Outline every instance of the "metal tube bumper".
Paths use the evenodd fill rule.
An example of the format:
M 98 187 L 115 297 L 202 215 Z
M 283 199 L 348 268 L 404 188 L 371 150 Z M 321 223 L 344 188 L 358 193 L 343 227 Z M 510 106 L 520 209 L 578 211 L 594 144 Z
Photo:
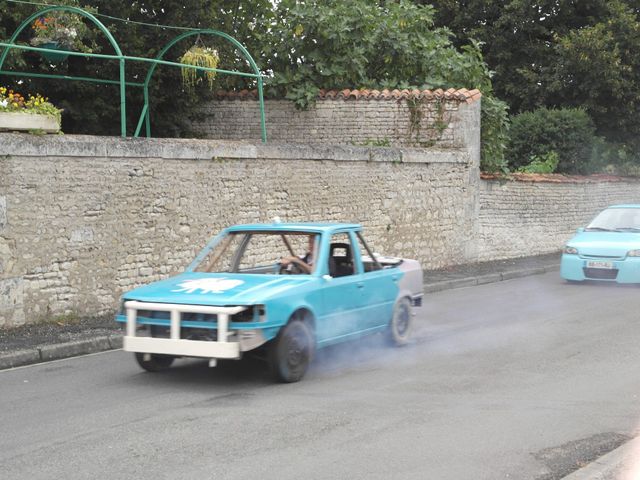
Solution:
M 240 344 L 236 342 L 203 341 L 195 340 L 179 340 L 168 338 L 134 337 L 125 336 L 123 339 L 123 350 L 132 352 L 162 354 L 181 356 L 228 359 L 236 359 L 240 357 Z
M 242 306 L 230 307 L 219 307 L 209 306 L 143 302 L 135 301 L 126 301 L 124 305 L 127 316 L 126 333 L 123 339 L 123 350 L 132 352 L 213 358 L 239 358 L 241 351 L 239 341 L 228 342 L 229 333 L 229 317 L 248 308 Z M 213 314 L 217 315 L 217 341 L 186 340 L 181 338 L 181 313 L 194 313 Z M 170 338 L 139 337 L 135 336 L 138 310 L 145 310 L 170 312 Z

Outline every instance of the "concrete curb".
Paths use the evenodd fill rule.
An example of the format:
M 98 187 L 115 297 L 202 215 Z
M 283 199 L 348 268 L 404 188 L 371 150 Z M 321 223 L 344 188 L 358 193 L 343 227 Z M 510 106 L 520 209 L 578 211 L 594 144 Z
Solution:
M 535 267 L 526 269 L 514 270 L 504 272 L 457 279 L 447 280 L 439 282 L 429 283 L 424 283 L 424 293 L 432 293 L 445 290 L 486 284 L 534 275 L 548 273 L 559 269 L 560 263 L 541 267 Z
M 109 335 L 90 339 L 37 347 L 36 348 L 0 354 L 0 370 L 66 358 L 122 348 L 122 337 L 115 335 Z M 554 271 L 559 268 L 559 264 L 543 267 L 538 267 L 470 277 L 424 284 L 424 293 L 430 293 L 452 289 L 491 283 Z
M 105 351 L 120 348 L 122 347 L 122 338 L 115 335 L 110 335 L 90 339 L 43 346 L 31 349 L 12 352 L 0 355 L 0 370 L 72 357 Z
M 562 480 L 633 480 L 637 479 L 640 472 L 640 458 L 638 454 L 640 451 L 640 437 L 636 437 L 607 454 L 603 456 L 584 467 L 562 478 Z

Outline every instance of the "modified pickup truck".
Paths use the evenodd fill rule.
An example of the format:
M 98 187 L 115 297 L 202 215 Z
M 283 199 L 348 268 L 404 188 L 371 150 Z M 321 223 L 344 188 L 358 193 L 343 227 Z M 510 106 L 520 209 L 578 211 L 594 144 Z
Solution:
M 244 352 L 264 347 L 275 379 L 284 382 L 295 382 L 303 377 L 316 349 L 379 332 L 385 333 L 394 345 L 403 345 L 409 342 L 413 319 L 413 308 L 422 304 L 422 269 L 416 260 L 383 257 L 372 252 L 364 241 L 361 225 L 332 223 L 274 223 L 239 225 L 227 228 L 209 242 L 182 274 L 135 289 L 124 294 L 116 320 L 125 324 L 124 350 L 134 352 L 139 366 L 148 371 L 158 371 L 169 367 L 177 356 L 207 358 L 213 367 L 218 359 L 239 359 Z

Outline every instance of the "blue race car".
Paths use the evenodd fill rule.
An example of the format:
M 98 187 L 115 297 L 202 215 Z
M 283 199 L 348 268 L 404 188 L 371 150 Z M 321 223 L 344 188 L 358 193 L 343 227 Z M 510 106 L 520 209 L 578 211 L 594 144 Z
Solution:
M 363 238 L 360 224 L 272 224 L 239 225 L 225 229 L 209 243 L 182 274 L 135 289 L 122 296 L 122 308 L 115 320 L 127 324 L 122 347 L 134 353 L 139 365 L 148 372 L 168 368 L 177 356 L 208 358 L 212 367 L 218 359 L 239 359 L 244 352 L 265 347 L 272 371 L 280 382 L 295 382 L 303 377 L 316 349 L 377 332 L 384 332 L 394 344 L 403 345 L 409 341 L 414 307 L 421 305 L 423 280 L 420 264 L 414 260 L 381 257 L 370 250 Z
M 603 210 L 586 228 L 579 228 L 575 236 L 564 247 L 561 263 L 561 277 L 569 281 L 597 280 L 624 283 L 640 283 L 640 205 L 616 205 Z

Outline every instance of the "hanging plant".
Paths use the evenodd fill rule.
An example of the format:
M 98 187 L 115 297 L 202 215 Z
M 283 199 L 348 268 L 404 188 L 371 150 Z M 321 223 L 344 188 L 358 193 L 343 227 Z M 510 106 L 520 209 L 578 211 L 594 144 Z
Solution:
M 91 54 L 93 50 L 83 42 L 83 41 L 90 31 L 78 14 L 61 11 L 50 12 L 48 16 L 43 16 L 36 19 L 31 26 L 33 35 L 30 42 L 33 46 L 62 51 L 77 51 Z M 66 53 L 40 52 L 43 57 L 52 62 L 62 61 L 68 57 Z
M 188 49 L 180 59 L 180 63 L 201 67 L 211 68 L 216 69 L 219 63 L 219 56 L 217 50 L 209 47 L 195 45 Z M 212 90 L 216 72 L 212 71 L 201 71 L 191 68 L 186 68 L 181 68 L 183 85 L 188 89 L 192 89 L 205 78 L 207 82 L 209 89 Z

